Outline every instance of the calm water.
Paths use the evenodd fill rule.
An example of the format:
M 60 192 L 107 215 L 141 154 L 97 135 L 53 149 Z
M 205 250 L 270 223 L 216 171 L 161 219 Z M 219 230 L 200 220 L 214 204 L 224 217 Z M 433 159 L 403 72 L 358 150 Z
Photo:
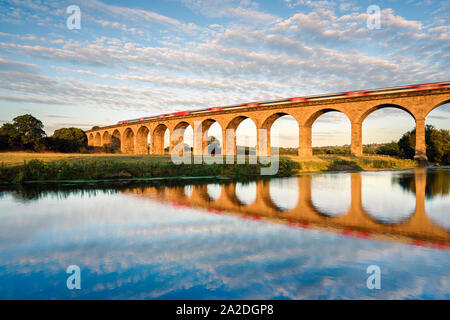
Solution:
M 299 299 L 416 299 L 450 299 L 450 168 L 442 169 L 419 169 L 408 171 L 322 174 L 242 183 L 179 185 L 152 184 L 78 187 L 62 186 L 59 190 L 40 187 L 1 191 L 0 197 L 0 299 Z M 66 267 L 77 264 L 81 269 L 81 290 L 68 291 Z M 377 264 L 381 270 L 381 290 L 368 290 L 366 268 Z

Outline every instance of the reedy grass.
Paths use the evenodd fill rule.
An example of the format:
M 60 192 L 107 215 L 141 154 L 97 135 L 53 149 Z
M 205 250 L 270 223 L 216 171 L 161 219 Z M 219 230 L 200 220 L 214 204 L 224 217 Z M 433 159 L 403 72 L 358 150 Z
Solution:
M 176 165 L 170 161 L 170 156 L 99 155 L 93 156 L 73 156 L 51 161 L 44 161 L 39 159 L 25 160 L 20 164 L 0 163 L 0 183 L 7 184 L 20 184 L 33 182 L 90 181 L 175 178 L 180 177 L 228 177 L 233 178 L 259 176 L 263 165 L 259 164 L 230 164 L 186 164 Z M 375 156 L 354 157 L 348 156 L 314 156 L 309 159 L 303 159 L 293 156 L 281 156 L 279 162 L 279 168 L 277 176 L 291 176 L 305 172 L 378 170 L 385 169 L 403 169 L 417 167 L 417 162 L 412 160 Z
M 134 161 L 125 161 L 118 159 L 102 159 L 80 160 L 74 161 L 62 160 L 47 162 L 36 160 L 26 161 L 21 165 L 17 166 L 0 165 L 0 180 L 5 184 L 18 184 L 30 182 L 72 181 L 113 180 L 145 179 L 169 177 L 234 177 L 255 176 L 260 175 L 261 169 L 264 165 L 258 164 L 183 164 L 177 165 L 170 162 L 160 162 L 140 160 Z M 289 176 L 294 174 L 299 167 L 297 163 L 283 158 L 280 162 L 277 176 Z

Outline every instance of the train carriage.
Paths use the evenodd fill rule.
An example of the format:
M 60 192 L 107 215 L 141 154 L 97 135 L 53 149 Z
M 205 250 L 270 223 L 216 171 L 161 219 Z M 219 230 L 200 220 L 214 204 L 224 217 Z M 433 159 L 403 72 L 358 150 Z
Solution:
M 313 101 L 317 101 L 340 98 L 357 97 L 384 94 L 390 93 L 407 92 L 421 90 L 429 90 L 433 89 L 446 88 L 450 86 L 450 82 L 439 82 L 435 83 L 419 84 L 396 87 L 354 91 L 331 94 L 326 94 L 303 97 L 298 97 L 279 100 L 260 102 L 253 102 L 242 104 L 219 107 L 215 107 L 193 110 L 176 112 L 169 114 L 165 114 L 129 120 L 119 121 L 118 124 L 125 124 L 169 117 L 175 117 L 208 112 L 215 112 L 225 110 L 229 110 L 247 108 L 257 108 L 262 106 L 266 106 L 293 103 L 299 103 Z

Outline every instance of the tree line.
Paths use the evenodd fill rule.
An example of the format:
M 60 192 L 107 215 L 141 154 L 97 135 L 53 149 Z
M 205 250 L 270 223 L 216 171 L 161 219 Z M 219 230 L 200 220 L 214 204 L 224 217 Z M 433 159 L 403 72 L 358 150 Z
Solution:
M 88 151 L 87 137 L 83 130 L 74 127 L 66 128 L 62 128 L 55 131 L 52 136 L 48 137 L 43 129 L 44 127 L 42 122 L 29 114 L 25 114 L 17 117 L 13 119 L 12 123 L 5 123 L 0 128 L 0 150 L 17 151 L 21 150 L 44 151 L 49 151 L 69 153 L 84 153 Z
M 385 155 L 407 159 L 414 159 L 415 151 L 416 130 L 414 129 L 407 132 L 397 141 L 393 141 L 389 143 L 364 145 L 363 150 L 363 154 L 374 155 Z M 426 152 L 429 162 L 436 163 L 442 165 L 450 165 L 450 134 L 449 130 L 442 129 L 438 130 L 431 125 L 427 125 L 425 130 Z M 350 155 L 351 153 L 350 145 L 343 146 L 313 147 L 313 155 Z M 279 153 L 283 155 L 297 155 L 297 148 L 279 148 Z
M 450 130 L 438 129 L 431 125 L 426 125 L 425 130 L 426 153 L 429 162 L 436 163 L 442 165 L 450 165 Z M 416 130 L 414 127 L 414 129 L 405 133 L 397 142 L 393 141 L 393 142 L 377 146 L 374 148 L 368 148 L 364 150 L 365 153 L 387 155 L 410 159 L 413 159 L 415 154 Z

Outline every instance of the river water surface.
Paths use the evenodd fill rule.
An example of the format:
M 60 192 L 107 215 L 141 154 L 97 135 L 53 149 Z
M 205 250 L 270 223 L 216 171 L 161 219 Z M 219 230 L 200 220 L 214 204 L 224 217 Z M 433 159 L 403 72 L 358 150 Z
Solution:
M 450 168 L 430 168 L 398 172 L 394 171 L 351 173 L 331 173 L 245 182 L 202 182 L 194 184 L 165 184 L 161 183 L 78 186 L 35 186 L 0 191 L 0 299 L 450 299 Z M 81 271 L 81 290 L 68 290 L 66 267 L 77 264 Z M 372 290 L 367 287 L 367 268 L 373 264 L 380 268 L 381 288 Z

